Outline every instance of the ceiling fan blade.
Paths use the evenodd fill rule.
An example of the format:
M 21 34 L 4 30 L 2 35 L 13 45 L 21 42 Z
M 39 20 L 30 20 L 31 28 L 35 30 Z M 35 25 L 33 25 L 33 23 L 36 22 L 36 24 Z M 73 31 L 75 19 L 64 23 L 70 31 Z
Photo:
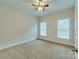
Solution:
M 47 4 L 42 7 L 49 7 L 49 5 Z
M 32 6 L 36 6 L 38 5 L 32 4 Z

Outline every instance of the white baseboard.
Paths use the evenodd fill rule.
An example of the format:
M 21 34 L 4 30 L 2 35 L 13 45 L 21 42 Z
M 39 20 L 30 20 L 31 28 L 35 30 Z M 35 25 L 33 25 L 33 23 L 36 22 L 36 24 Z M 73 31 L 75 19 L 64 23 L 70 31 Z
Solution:
M 40 40 L 48 41 L 54 43 L 65 45 L 69 46 L 74 47 L 74 44 L 70 44 L 66 43 L 53 40 L 41 39 Z
M 1 46 L 0 45 L 0 50 L 2 50 L 8 48 L 21 44 L 29 42 L 33 40 L 34 40 L 36 39 L 32 39 L 30 40 L 22 41 L 10 44 L 6 45 L 8 44 Z

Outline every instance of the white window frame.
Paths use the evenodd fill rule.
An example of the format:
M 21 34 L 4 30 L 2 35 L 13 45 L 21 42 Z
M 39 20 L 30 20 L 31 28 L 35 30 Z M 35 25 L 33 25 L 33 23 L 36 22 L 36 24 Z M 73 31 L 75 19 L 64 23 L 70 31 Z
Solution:
M 40 36 L 47 36 L 47 22 L 45 21 L 41 21 L 40 24 Z M 44 26 L 44 27 L 43 28 L 43 26 Z
M 58 20 L 57 24 L 58 26 L 57 33 L 57 37 L 63 39 L 70 39 L 70 19 L 61 19 L 63 20 Z

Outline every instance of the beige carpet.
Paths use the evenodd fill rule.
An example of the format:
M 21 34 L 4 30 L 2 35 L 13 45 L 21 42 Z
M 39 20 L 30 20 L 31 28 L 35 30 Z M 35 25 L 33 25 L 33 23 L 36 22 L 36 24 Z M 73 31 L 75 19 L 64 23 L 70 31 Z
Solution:
M 5 49 L 0 51 L 0 59 L 75 59 L 73 55 L 71 50 L 73 49 L 71 47 L 63 46 L 65 45 L 60 45 L 53 43 L 46 42 L 41 40 L 35 40 L 33 41 L 19 45 L 11 48 Z

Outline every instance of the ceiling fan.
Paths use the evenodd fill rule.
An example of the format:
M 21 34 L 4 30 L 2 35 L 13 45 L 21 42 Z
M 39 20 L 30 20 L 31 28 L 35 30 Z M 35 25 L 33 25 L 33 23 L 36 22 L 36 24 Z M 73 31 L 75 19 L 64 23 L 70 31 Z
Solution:
M 49 4 L 45 3 L 43 0 L 39 0 L 34 4 L 31 5 L 35 7 L 35 10 L 42 11 L 44 11 L 46 7 L 49 7 Z

